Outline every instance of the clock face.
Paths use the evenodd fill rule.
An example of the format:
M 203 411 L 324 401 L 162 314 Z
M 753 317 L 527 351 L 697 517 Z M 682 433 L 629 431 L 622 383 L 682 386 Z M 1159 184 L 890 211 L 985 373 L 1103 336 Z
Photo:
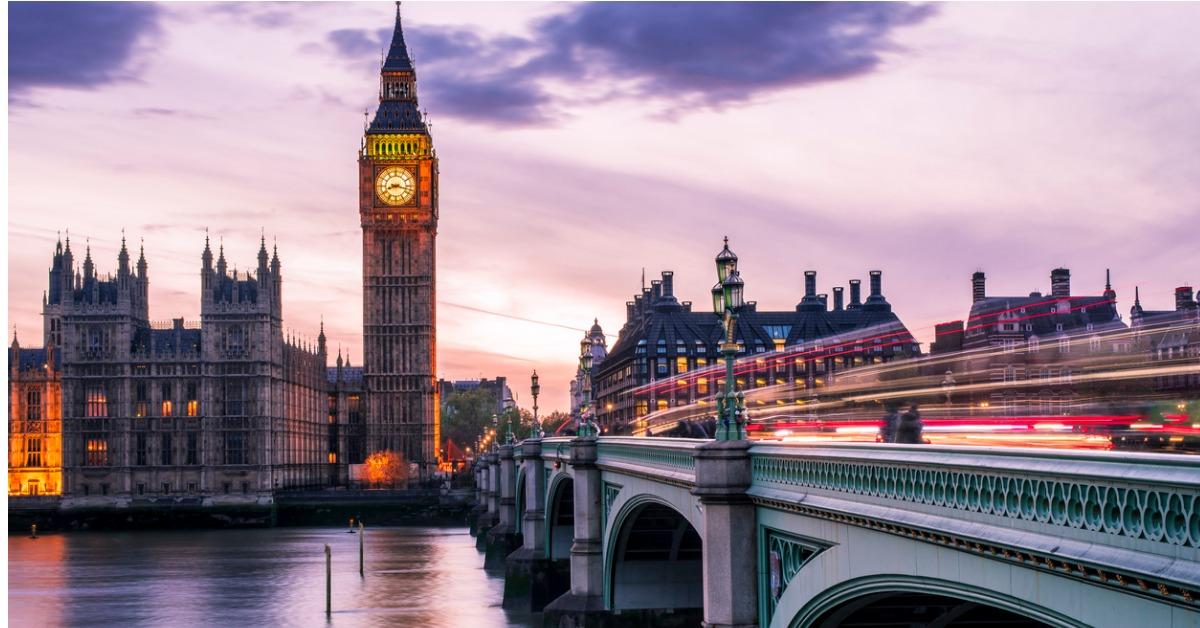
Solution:
M 389 205 L 400 205 L 406 203 L 412 199 L 415 191 L 415 179 L 409 171 L 401 167 L 388 167 L 379 173 L 377 179 L 377 193 L 381 201 Z

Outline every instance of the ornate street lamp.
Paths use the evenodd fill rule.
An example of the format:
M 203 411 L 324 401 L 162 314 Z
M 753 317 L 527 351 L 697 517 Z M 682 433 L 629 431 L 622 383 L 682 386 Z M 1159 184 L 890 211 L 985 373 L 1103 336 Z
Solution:
M 540 391 L 539 378 L 535 369 L 531 377 L 531 392 L 533 400 L 533 420 L 530 434 L 532 438 L 541 438 L 543 435 L 543 430 L 538 418 L 538 411 L 537 398 Z
M 580 387 L 582 397 L 579 414 L 577 421 L 577 436 L 582 437 L 598 437 L 598 429 L 588 416 L 589 412 L 591 385 L 590 372 L 593 364 L 592 343 L 591 339 L 586 335 L 580 342 L 580 368 L 582 372 Z
M 723 248 L 716 258 L 718 282 L 712 287 L 713 312 L 722 317 L 724 341 L 719 348 L 724 357 L 726 366 L 725 389 L 716 395 L 717 420 L 716 440 L 746 440 L 746 410 L 743 393 L 735 391 L 734 364 L 739 347 L 735 340 L 736 321 L 744 305 L 744 284 L 737 269 L 737 256 L 729 249 L 727 236 Z
M 492 450 L 494 451 L 498 448 L 499 444 L 499 434 L 498 430 L 499 424 L 499 418 L 497 414 L 493 412 L 492 419 L 493 429 L 493 433 L 496 437 L 492 444 Z

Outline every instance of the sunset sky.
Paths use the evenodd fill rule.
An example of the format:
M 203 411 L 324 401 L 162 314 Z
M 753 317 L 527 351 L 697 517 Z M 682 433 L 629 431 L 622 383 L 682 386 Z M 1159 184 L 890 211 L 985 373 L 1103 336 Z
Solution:
M 1048 291 L 1050 268 L 1069 267 L 1075 293 L 1100 294 L 1108 267 L 1125 315 L 1137 284 L 1146 309 L 1169 309 L 1174 287 L 1200 281 L 1200 4 L 972 4 L 911 5 L 410 3 L 403 4 L 405 31 L 440 160 L 440 225 L 438 243 L 438 374 L 451 380 L 506 375 L 526 406 L 530 370 L 542 374 L 541 410 L 565 409 L 579 338 L 595 316 L 614 341 L 628 298 L 663 269 L 674 269 L 677 296 L 703 305 L 715 276 L 712 261 L 725 234 L 740 257 L 747 297 L 764 309 L 792 309 L 802 296 L 804 269 L 817 269 L 820 293 L 881 268 L 885 296 L 921 342 L 931 341 L 934 323 L 966 316 L 972 271 L 987 271 L 989 295 Z M 40 304 L 56 233 L 69 230 L 78 261 L 88 240 L 100 272 L 114 271 L 122 227 L 134 247 L 144 237 L 151 281 L 151 318 L 198 318 L 200 257 L 206 228 L 234 266 L 252 268 L 261 231 L 278 244 L 283 266 L 285 326 L 313 339 L 322 316 L 330 343 L 361 363 L 361 235 L 357 214 L 356 159 L 365 110 L 376 103 L 379 56 L 392 30 L 394 4 L 9 4 L 9 318 L 27 347 L 41 342 Z

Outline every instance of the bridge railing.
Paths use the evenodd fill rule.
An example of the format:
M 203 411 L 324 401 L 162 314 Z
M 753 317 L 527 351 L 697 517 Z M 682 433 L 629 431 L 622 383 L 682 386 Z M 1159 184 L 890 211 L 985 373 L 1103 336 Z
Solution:
M 633 437 L 605 437 L 599 440 L 597 453 L 599 465 L 623 470 L 628 472 L 647 471 L 657 476 L 690 484 L 695 483 L 695 467 L 694 452 L 695 448 L 711 441 L 704 439 L 676 439 Z
M 544 460 L 568 462 L 570 458 L 570 449 L 569 444 L 573 437 L 547 437 L 542 439 L 541 448 L 542 457 Z
M 1186 548 L 1200 548 L 1200 458 L 1181 455 L 956 447 L 849 445 L 807 446 L 755 445 L 752 449 L 752 485 L 765 488 L 809 489 L 1002 517 L 1059 528 L 1068 528 Z

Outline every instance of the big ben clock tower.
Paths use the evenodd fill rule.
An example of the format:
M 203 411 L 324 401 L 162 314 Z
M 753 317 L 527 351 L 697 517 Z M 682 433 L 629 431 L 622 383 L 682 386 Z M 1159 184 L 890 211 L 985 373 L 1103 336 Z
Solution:
M 423 473 L 436 465 L 439 434 L 436 376 L 435 243 L 438 214 L 437 161 L 428 128 L 418 106 L 415 72 L 404 41 L 398 2 L 395 27 L 389 51 L 381 69 L 378 109 L 367 127 L 359 155 L 360 216 L 363 233 L 364 377 L 367 407 L 365 441 L 367 454 L 388 450 L 402 455 L 406 462 L 420 463 Z

